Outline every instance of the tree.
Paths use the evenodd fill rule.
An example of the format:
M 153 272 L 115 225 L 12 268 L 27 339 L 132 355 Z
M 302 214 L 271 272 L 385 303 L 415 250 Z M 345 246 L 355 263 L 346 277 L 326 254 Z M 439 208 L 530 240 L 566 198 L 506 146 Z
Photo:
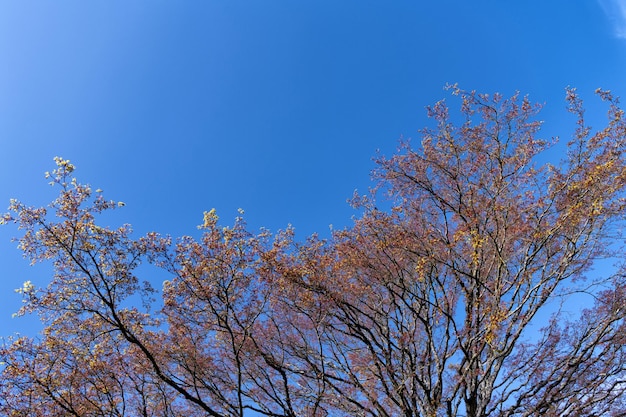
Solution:
M 119 205 L 72 178 L 75 166 L 59 157 L 50 178 L 61 194 L 48 208 L 32 208 L 14 200 L 3 222 L 16 222 L 24 232 L 19 245 L 31 262 L 52 261 L 55 273 L 47 287 L 38 289 L 27 282 L 21 290 L 25 303 L 19 314 L 38 313 L 46 327 L 38 339 L 18 338 L 7 342 L 0 352 L 0 414 L 12 416 L 252 416 L 429 416 L 626 415 L 625 284 L 623 268 L 605 276 L 587 274 L 595 261 L 606 256 L 620 260 L 618 230 L 625 212 L 626 160 L 626 125 L 618 101 L 607 92 L 597 91 L 609 107 L 607 125 L 594 133 L 586 124 L 582 103 L 573 89 L 566 92 L 569 109 L 577 118 L 577 127 L 563 159 L 556 165 L 540 162 L 552 143 L 539 139 L 538 107 L 524 97 L 489 96 L 450 88 L 461 103 L 460 116 L 452 117 L 444 100 L 428 109 L 435 128 L 424 130 L 420 146 L 403 143 L 395 156 L 378 158 L 377 185 L 368 196 L 355 196 L 353 203 L 361 213 L 353 226 L 336 232 L 328 242 L 313 236 L 304 242 L 295 242 L 292 231 L 250 233 L 240 216 L 231 227 L 220 227 L 215 211 L 205 212 L 200 237 L 171 238 L 153 233 L 135 239 L 128 225 L 113 230 L 96 225 L 98 215 Z M 170 277 L 159 291 L 137 277 L 140 263 L 150 263 L 166 271 Z M 583 294 L 589 305 L 572 315 L 570 300 Z

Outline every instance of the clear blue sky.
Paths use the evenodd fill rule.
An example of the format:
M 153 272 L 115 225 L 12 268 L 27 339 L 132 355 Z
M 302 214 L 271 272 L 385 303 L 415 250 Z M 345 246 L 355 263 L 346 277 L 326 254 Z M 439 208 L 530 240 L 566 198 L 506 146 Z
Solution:
M 301 238 L 315 231 L 327 234 L 329 225 L 347 226 L 353 213 L 346 202 L 355 189 L 367 190 L 375 150 L 392 154 L 400 137 L 414 137 L 426 123 L 424 107 L 446 96 L 443 85 L 458 82 L 462 88 L 510 94 L 517 90 L 545 104 L 546 136 L 570 134 L 573 121 L 564 111 L 564 87 L 575 86 L 592 102 L 596 87 L 609 88 L 626 99 L 626 0 L 482 1 L 252 0 L 12 1 L 0 1 L 0 212 L 13 196 L 31 204 L 44 204 L 55 196 L 42 174 L 52 168 L 56 154 L 73 160 L 79 179 L 105 191 L 105 196 L 127 203 L 114 219 L 133 224 L 139 234 L 151 230 L 174 235 L 194 233 L 204 211 L 215 207 L 225 224 L 237 215 L 236 208 L 243 207 L 252 230 L 264 226 L 274 230 L 293 224 Z M 0 335 L 31 331 L 31 320 L 10 318 L 21 302 L 14 290 L 26 280 L 44 284 L 48 269 L 29 267 L 10 240 L 17 230 L 7 226 L 0 228 Z

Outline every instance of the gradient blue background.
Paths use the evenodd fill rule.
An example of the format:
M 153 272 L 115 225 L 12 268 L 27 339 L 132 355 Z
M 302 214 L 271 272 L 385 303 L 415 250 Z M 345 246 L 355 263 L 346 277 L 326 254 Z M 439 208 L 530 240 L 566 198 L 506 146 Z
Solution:
M 419 139 L 418 130 L 427 124 L 424 107 L 448 95 L 442 88 L 447 83 L 458 83 L 464 88 L 510 95 L 517 90 L 546 105 L 541 117 L 547 121 L 542 135 L 569 137 L 575 120 L 565 112 L 564 87 L 575 86 L 589 102 L 590 117 L 601 119 L 604 111 L 592 94 L 597 87 L 612 89 L 617 95 L 626 96 L 626 0 L 434 1 L 300 0 L 104 1 L 1 1 L 0 9 L 0 212 L 12 197 L 34 205 L 48 203 L 56 194 L 42 175 L 53 168 L 53 156 L 69 158 L 77 167 L 77 177 L 127 205 L 106 222 L 133 224 L 138 234 L 153 230 L 174 235 L 196 233 L 204 210 L 216 208 L 224 224 L 230 224 L 241 206 L 253 231 L 263 226 L 275 231 L 293 224 L 300 239 L 316 231 L 327 237 L 330 223 L 337 229 L 349 225 L 354 212 L 346 202 L 355 189 L 367 190 L 375 153 L 392 154 L 400 137 Z M 10 318 L 20 305 L 20 296 L 12 291 L 27 280 L 43 286 L 51 273 L 48 266 L 30 267 L 9 239 L 18 233 L 13 226 L 0 227 L 0 336 L 37 329 L 34 318 Z

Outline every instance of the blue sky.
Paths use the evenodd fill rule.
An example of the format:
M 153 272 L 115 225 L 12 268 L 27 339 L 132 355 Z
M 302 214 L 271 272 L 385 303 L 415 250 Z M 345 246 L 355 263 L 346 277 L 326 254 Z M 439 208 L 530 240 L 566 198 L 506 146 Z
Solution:
M 611 89 L 618 95 L 626 97 L 626 0 L 437 1 L 299 0 L 105 1 L 0 1 L 0 210 L 13 198 L 36 205 L 49 202 L 57 192 L 47 185 L 42 173 L 52 168 L 54 155 L 71 159 L 81 180 L 104 190 L 105 196 L 126 202 L 113 221 L 132 223 L 139 234 L 152 230 L 175 235 L 194 233 L 204 210 L 215 209 L 226 224 L 242 207 L 252 230 L 263 226 L 276 230 L 293 223 L 300 238 L 316 231 L 327 235 L 330 223 L 339 228 L 350 224 L 353 212 L 346 202 L 355 189 L 366 191 L 376 151 L 391 155 L 401 137 L 419 138 L 417 131 L 427 124 L 424 107 L 446 96 L 442 88 L 447 83 L 459 83 L 462 88 L 510 94 L 517 90 L 546 105 L 541 117 L 546 120 L 544 136 L 566 136 L 573 130 L 573 120 L 564 110 L 564 87 L 576 86 L 594 109 L 593 91 L 599 87 Z M 14 290 L 27 280 L 44 285 L 48 269 L 28 266 L 10 240 L 17 230 L 7 226 L 0 228 L 0 335 L 32 331 L 32 320 L 10 318 L 21 302 Z

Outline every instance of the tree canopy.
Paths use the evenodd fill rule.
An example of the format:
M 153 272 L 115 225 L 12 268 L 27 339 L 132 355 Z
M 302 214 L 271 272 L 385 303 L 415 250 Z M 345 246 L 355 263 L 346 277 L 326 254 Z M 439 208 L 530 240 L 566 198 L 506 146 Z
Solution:
M 565 416 L 626 414 L 625 283 L 623 267 L 609 274 L 588 273 L 596 260 L 608 257 L 622 262 L 620 229 L 626 209 L 626 124 L 618 100 L 606 91 L 596 91 L 608 108 L 606 125 L 594 130 L 585 123 L 583 103 L 574 90 L 566 90 L 568 109 L 577 118 L 574 132 L 557 162 L 546 163 L 556 141 L 540 139 L 539 107 L 517 94 L 509 98 L 463 91 L 451 86 L 452 100 L 460 102 L 460 111 L 452 112 L 444 100 L 427 109 L 434 126 L 421 132 L 421 143 L 403 142 L 395 156 L 378 158 L 372 192 L 352 199 L 360 214 L 351 225 L 326 240 L 314 236 L 297 242 L 292 230 L 251 232 L 240 215 L 231 226 L 222 227 L 214 210 L 205 212 L 198 237 L 135 236 L 127 224 L 116 229 L 98 225 L 99 215 L 120 205 L 74 178 L 75 168 L 68 160 L 56 158 L 56 168 L 47 175 L 60 194 L 48 207 L 31 207 L 14 199 L 1 222 L 17 224 L 22 232 L 18 246 L 32 262 L 52 262 L 55 271 L 46 287 L 37 288 L 27 281 L 19 291 L 26 302 L 18 314 L 37 313 L 45 326 L 40 336 L 7 339 L 0 350 L 0 414 L 10 416 L 377 416 Z M 169 274 L 161 289 L 137 267 L 150 263 Z M 589 305 L 574 312 L 566 308 L 568 301 L 583 294 Z

